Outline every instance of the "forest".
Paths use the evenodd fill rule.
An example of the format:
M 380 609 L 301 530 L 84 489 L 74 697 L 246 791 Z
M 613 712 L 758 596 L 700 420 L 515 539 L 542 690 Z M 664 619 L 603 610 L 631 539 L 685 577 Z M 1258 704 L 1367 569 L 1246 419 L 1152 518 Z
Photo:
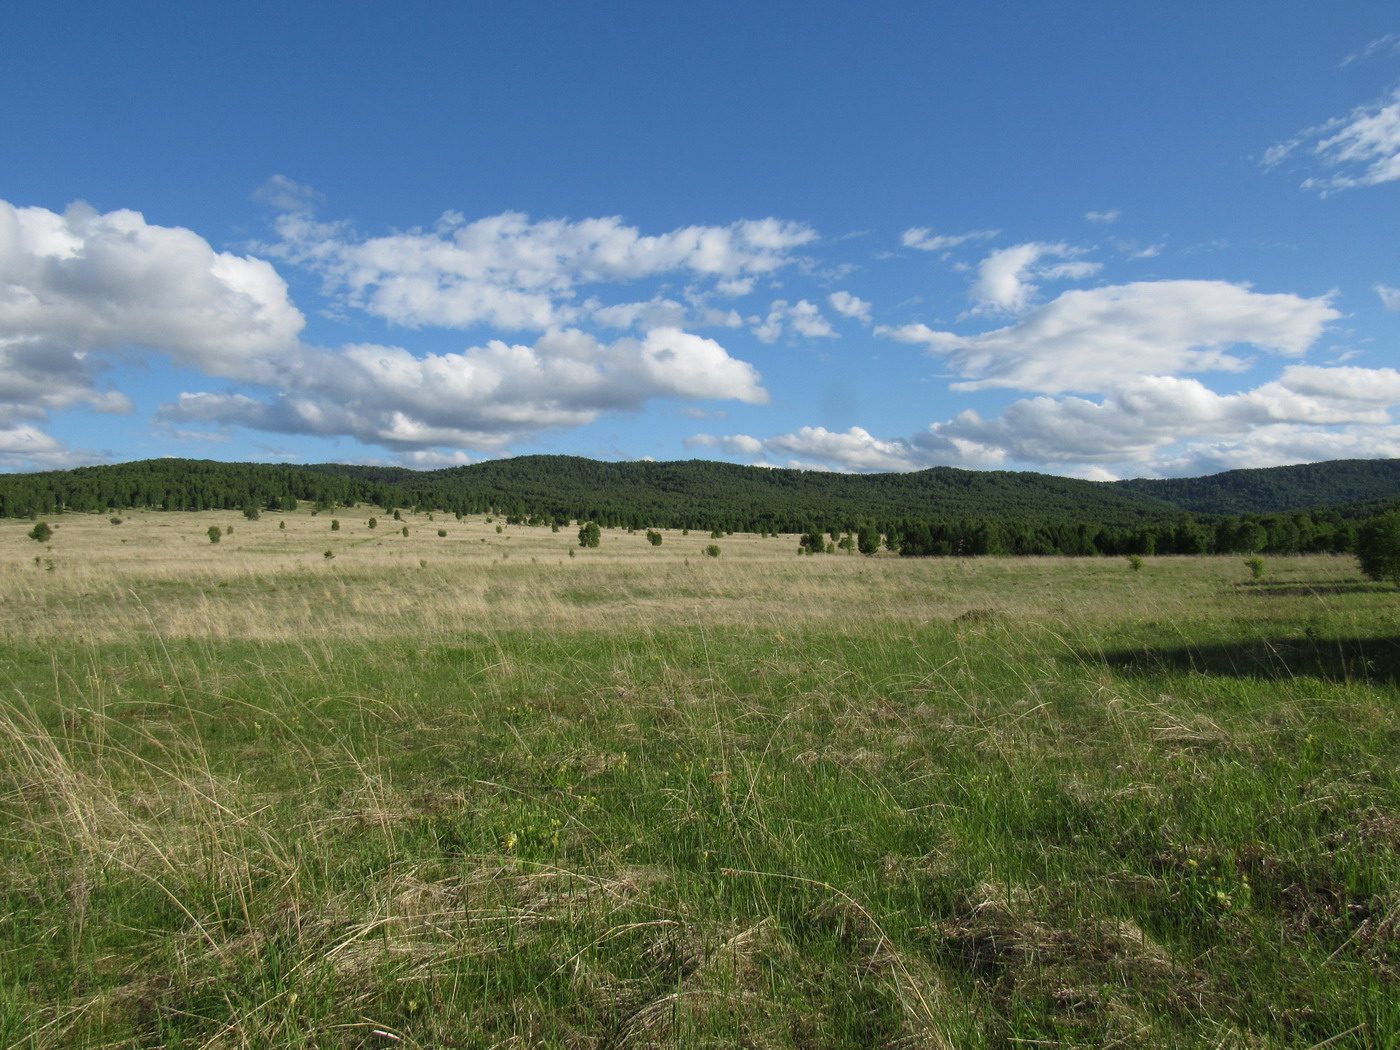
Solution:
M 350 464 L 285 465 L 169 458 L 0 477 L 0 517 L 35 519 L 67 513 L 106 513 L 128 509 L 289 511 L 308 503 L 316 512 L 364 505 L 408 511 L 497 516 L 512 524 L 558 526 L 592 521 L 607 528 L 704 530 L 719 533 L 828 535 L 832 544 L 852 546 L 858 534 L 877 535 L 885 548 L 909 556 L 1001 554 L 1142 554 L 1351 552 L 1357 523 L 1400 502 L 1400 460 L 1354 460 L 1229 472 L 1200 478 L 1094 482 L 1026 472 L 972 471 L 941 467 L 917 472 L 857 475 L 756 467 L 706 461 L 608 463 L 572 456 L 525 456 L 433 471 Z

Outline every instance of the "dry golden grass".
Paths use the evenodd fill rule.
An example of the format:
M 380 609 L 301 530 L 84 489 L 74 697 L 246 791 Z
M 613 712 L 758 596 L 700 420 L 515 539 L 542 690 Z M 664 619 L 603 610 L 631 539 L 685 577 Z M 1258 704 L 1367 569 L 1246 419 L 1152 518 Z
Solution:
M 140 636 L 260 640 L 408 636 L 432 640 L 484 631 L 660 628 L 707 623 L 779 628 L 783 623 L 903 619 L 918 622 L 964 617 L 971 623 L 1000 615 L 1045 622 L 1198 616 L 1207 600 L 1231 618 L 1259 603 L 1242 583 L 1248 572 L 1234 559 L 1167 559 L 1132 574 L 1120 559 L 1083 559 L 1069 588 L 1062 558 L 906 560 L 890 554 L 800 557 L 793 537 L 762 538 L 744 533 L 713 541 L 707 533 L 666 531 L 663 546 L 651 547 L 643 534 L 606 529 L 599 549 L 579 549 L 574 529 L 527 528 L 420 514 L 397 523 L 379 511 L 339 512 L 340 531 L 331 531 L 332 514 L 270 513 L 252 522 L 233 512 L 128 512 L 119 526 L 98 515 L 61 516 L 49 545 L 27 539 L 28 521 L 0 521 L 0 600 L 11 613 L 0 622 L 0 638 L 120 641 Z M 1330 561 L 1338 573 L 1355 575 L 1350 559 L 1321 558 L 1274 561 L 1270 581 L 1316 577 L 1316 566 Z M 214 545 L 206 534 L 211 524 L 234 529 Z M 1172 587 L 1157 587 L 1153 575 L 1171 571 Z M 704 556 L 711 542 L 723 549 L 719 559 Z M 380 519 L 374 531 L 365 524 L 372 513 Z

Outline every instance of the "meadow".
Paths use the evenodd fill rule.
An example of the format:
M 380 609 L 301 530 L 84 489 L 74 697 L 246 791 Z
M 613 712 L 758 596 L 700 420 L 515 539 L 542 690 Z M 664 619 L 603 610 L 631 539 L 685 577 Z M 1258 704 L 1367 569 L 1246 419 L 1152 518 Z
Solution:
M 134 513 L 58 516 L 48 543 L 28 538 L 31 522 L 0 519 L 0 1047 L 708 1047 L 992 1048 L 1053 1047 L 1400 1047 L 1400 593 L 1364 579 L 1349 556 L 1269 558 L 1259 578 L 1237 557 L 974 559 L 797 555 L 797 538 L 604 532 L 598 549 L 579 549 L 576 531 L 362 509 L 329 513 Z

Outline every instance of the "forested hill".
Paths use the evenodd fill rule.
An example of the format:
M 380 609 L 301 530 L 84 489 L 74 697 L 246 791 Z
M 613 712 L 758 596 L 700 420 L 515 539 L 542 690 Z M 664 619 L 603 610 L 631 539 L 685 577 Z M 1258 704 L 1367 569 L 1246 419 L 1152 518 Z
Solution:
M 526 456 L 434 471 L 336 464 L 294 466 L 165 459 L 33 474 L 0 475 L 0 517 L 143 507 L 198 509 L 287 506 L 290 500 L 309 501 L 326 507 L 358 503 L 566 521 L 593 520 L 603 525 L 722 528 L 727 531 L 799 532 L 819 523 L 853 527 L 861 521 L 912 518 L 1087 522 L 1119 528 L 1167 520 L 1180 514 L 1177 508 L 1154 497 L 1103 484 L 1040 474 L 936 468 L 915 473 L 855 475 L 753 467 L 706 461 L 608 463 L 570 456 Z
M 856 475 L 764 468 L 705 461 L 608 463 L 575 456 L 521 456 L 435 471 L 334 464 L 299 466 L 163 459 L 42 473 L 0 475 L 0 517 L 150 507 L 166 509 L 292 508 L 300 500 L 326 508 L 364 504 L 563 522 L 593 520 L 605 526 L 718 528 L 728 531 L 800 532 L 813 526 L 848 529 L 867 521 L 923 520 L 1086 524 L 1119 530 L 1176 521 L 1184 511 L 1203 514 L 1282 513 L 1313 507 L 1382 500 L 1400 495 L 1400 460 L 1359 460 L 1227 473 L 1198 479 L 1091 482 L 1041 474 L 935 468 L 918 472 Z
M 1120 489 L 1156 498 L 1190 512 L 1212 514 L 1277 513 L 1322 506 L 1355 507 L 1360 515 L 1368 512 L 1381 502 L 1400 498 L 1400 459 L 1356 459 L 1266 468 L 1240 469 L 1202 477 L 1167 479 L 1137 479 L 1111 483 Z

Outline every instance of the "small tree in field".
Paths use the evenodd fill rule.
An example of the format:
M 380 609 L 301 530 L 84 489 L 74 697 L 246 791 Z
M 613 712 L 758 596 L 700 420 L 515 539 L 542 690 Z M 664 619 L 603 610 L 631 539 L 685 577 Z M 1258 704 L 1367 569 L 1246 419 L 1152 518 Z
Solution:
M 1366 521 L 1357 531 L 1356 552 L 1361 571 L 1373 580 L 1387 580 L 1400 587 L 1400 511 L 1391 511 Z
M 879 550 L 881 539 L 878 529 L 871 523 L 866 523 L 860 526 L 857 535 L 857 541 L 858 549 L 861 554 L 869 556 L 874 554 Z
M 710 544 L 705 549 L 705 554 L 710 557 L 717 558 L 721 556 L 721 549 L 719 545 L 715 544 Z
M 663 538 L 660 532 L 653 530 L 647 530 L 646 537 L 649 543 L 653 546 L 659 546 L 663 543 Z
M 28 537 L 40 543 L 47 543 L 52 537 L 53 531 L 50 525 L 45 522 L 39 522 L 27 533 Z
M 208 528 L 207 533 L 210 543 L 215 544 L 220 542 L 222 535 L 222 531 L 218 525 L 212 525 Z
M 586 548 L 597 548 L 600 543 L 600 528 L 596 523 L 590 521 L 581 527 L 579 531 L 579 546 Z

